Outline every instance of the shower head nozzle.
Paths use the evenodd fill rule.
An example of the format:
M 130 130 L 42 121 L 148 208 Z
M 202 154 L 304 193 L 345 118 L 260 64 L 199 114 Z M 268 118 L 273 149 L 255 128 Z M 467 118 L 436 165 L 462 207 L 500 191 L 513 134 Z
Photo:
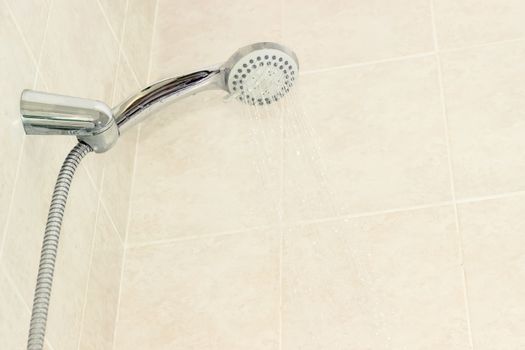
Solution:
M 289 49 L 279 44 L 270 42 L 262 42 L 249 45 L 242 48 L 235 52 L 223 66 L 225 77 L 225 86 L 230 94 L 234 95 L 238 100 L 251 105 L 260 105 L 269 104 L 277 101 L 289 92 L 293 86 L 297 77 L 299 66 L 297 56 Z

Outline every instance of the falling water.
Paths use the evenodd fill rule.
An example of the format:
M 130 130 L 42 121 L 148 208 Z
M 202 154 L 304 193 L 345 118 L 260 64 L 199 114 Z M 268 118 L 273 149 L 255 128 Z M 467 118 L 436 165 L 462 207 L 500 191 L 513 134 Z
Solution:
M 322 156 L 322 151 L 317 133 L 311 122 L 302 102 L 301 85 L 295 86 L 280 100 L 269 105 L 255 103 L 254 105 L 242 104 L 243 114 L 250 119 L 251 140 L 255 149 L 254 158 L 254 165 L 260 178 L 264 190 L 271 194 L 277 181 L 280 185 L 277 209 L 281 236 L 281 250 L 282 252 L 283 236 L 286 224 L 285 220 L 286 206 L 285 197 L 290 189 L 309 192 L 303 198 L 303 207 L 309 207 L 326 208 L 327 212 L 322 215 L 329 218 L 340 218 L 327 225 L 333 238 L 341 239 L 339 246 L 347 247 L 347 255 L 343 258 L 347 258 L 347 265 L 353 268 L 361 285 L 368 291 L 363 307 L 372 315 L 376 336 L 390 344 L 390 338 L 385 331 L 386 317 L 379 302 L 384 299 L 384 294 L 377 286 L 368 268 L 367 258 L 361 257 L 346 237 L 352 232 L 341 233 L 340 226 L 344 216 L 347 212 L 341 203 L 341 198 L 336 197 L 330 184 L 327 168 Z M 292 181 L 284 181 L 286 176 L 294 173 L 298 174 L 304 173 L 312 175 L 314 180 L 311 188 L 305 189 L 301 184 L 297 185 Z M 289 161 L 292 156 L 298 158 L 298 167 L 285 174 L 286 169 L 293 165 Z M 260 70 L 261 74 L 255 77 L 256 85 L 264 82 L 264 70 Z M 316 324 L 312 323 L 311 329 L 315 329 Z M 279 140 L 279 146 L 275 145 L 275 140 Z M 275 169 L 278 161 L 281 166 Z M 315 220 L 310 220 L 315 224 Z

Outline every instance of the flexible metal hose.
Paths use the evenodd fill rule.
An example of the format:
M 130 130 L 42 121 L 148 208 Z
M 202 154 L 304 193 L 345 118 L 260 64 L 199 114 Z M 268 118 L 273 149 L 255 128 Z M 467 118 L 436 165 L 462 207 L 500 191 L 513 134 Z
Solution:
M 60 170 L 55 186 L 49 211 L 41 253 L 37 280 L 34 297 L 30 325 L 27 350 L 42 350 L 44 346 L 45 333 L 55 265 L 61 228 L 66 204 L 70 186 L 75 172 L 80 162 L 85 155 L 93 150 L 89 145 L 79 142 L 70 152 L 67 156 Z

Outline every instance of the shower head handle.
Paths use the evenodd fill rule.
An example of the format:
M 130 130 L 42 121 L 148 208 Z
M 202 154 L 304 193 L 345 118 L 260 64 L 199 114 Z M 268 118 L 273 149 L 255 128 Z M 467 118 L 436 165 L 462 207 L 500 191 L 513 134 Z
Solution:
M 162 80 L 151 85 L 145 88 L 135 95 L 124 101 L 113 109 L 113 114 L 120 131 L 124 130 L 138 123 L 156 110 L 164 105 L 205 90 L 216 89 L 225 89 L 224 74 L 224 70 L 219 66 L 212 68 L 198 71 L 178 77 Z

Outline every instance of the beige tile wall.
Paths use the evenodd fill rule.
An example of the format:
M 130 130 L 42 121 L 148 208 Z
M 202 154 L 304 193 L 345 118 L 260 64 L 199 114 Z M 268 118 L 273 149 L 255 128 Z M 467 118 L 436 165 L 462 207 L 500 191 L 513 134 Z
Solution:
M 383 214 L 292 227 L 285 231 L 283 248 L 282 325 L 282 349 L 469 349 L 469 330 L 462 289 L 462 275 L 453 206 L 445 206 Z
M 151 78 L 157 79 L 223 61 L 238 47 L 256 41 L 271 40 L 288 44 L 298 53 L 302 68 L 301 82 L 287 102 L 264 112 L 222 101 L 220 93 L 203 94 L 169 107 L 142 127 L 139 139 L 117 331 L 116 349 L 456 349 L 518 349 L 524 347 L 525 305 L 523 276 L 525 189 L 525 104 L 525 49 L 524 2 L 516 0 L 228 1 L 160 1 L 154 31 Z
M 210 349 L 259 349 L 274 348 L 277 344 L 279 297 L 279 237 L 274 230 L 255 230 L 240 236 L 230 235 L 129 249 L 126 254 L 126 272 L 122 288 L 119 328 L 117 332 L 117 349 Z
M 74 143 L 73 138 L 24 136 L 18 114 L 18 100 L 22 89 L 29 88 L 98 99 L 114 104 L 139 88 L 139 75 L 148 70 L 153 14 L 143 11 L 143 3 L 155 7 L 155 1 L 147 1 L 137 5 L 136 1 L 61 0 L 0 0 L 0 64 L 2 68 L 0 120 L 0 160 L 2 167 L 0 174 L 0 349 L 20 349 L 25 347 L 41 243 L 49 202 L 59 166 Z M 90 154 L 79 168 L 71 190 L 62 233 L 48 323 L 46 345 L 47 349 L 112 349 L 129 205 L 129 198 L 137 138 L 137 129 L 123 136 L 116 148 L 103 155 Z M 127 32 L 139 19 L 146 34 L 140 37 Z M 132 60 L 135 51 L 140 51 L 141 60 Z M 124 44 L 125 32 L 128 38 Z

